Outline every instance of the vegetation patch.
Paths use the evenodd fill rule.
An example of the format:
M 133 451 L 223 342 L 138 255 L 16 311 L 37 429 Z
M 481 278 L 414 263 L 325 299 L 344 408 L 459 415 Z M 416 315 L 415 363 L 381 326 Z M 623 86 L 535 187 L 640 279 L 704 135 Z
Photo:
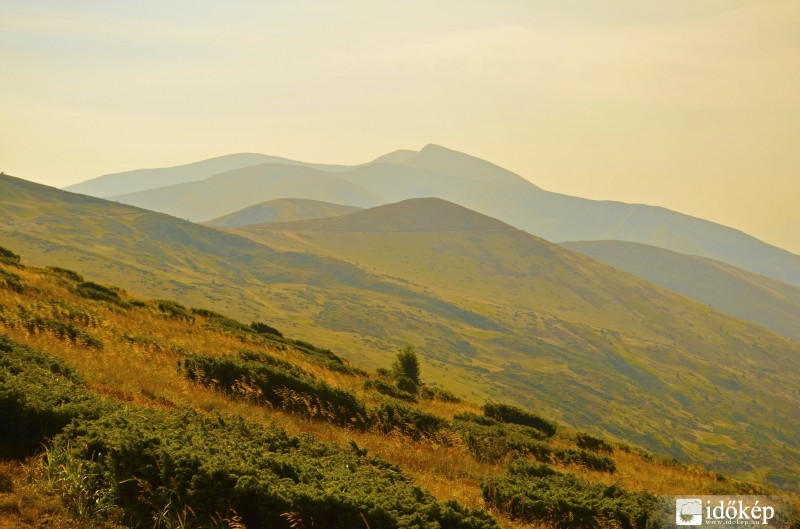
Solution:
M 539 461 L 551 463 L 554 451 L 550 444 L 544 441 L 546 437 L 538 430 L 525 426 L 513 424 L 505 424 L 490 418 L 469 413 L 454 416 L 453 427 L 460 434 L 469 450 L 477 460 L 492 463 L 504 460 L 510 457 L 532 457 Z
M 92 282 L 81 282 L 76 287 L 75 291 L 79 296 L 100 301 L 104 301 L 122 306 L 126 305 L 121 298 L 119 289 L 108 287 Z
M 0 246 L 0 262 L 2 262 L 14 265 L 18 265 L 20 262 L 20 256 L 12 251 L 4 247 Z
M 76 344 L 95 349 L 103 349 L 103 343 L 88 332 L 80 328 L 75 324 L 89 325 L 97 320 L 92 313 L 71 305 L 65 302 L 49 301 L 51 302 L 38 302 L 26 307 L 19 304 L 15 313 L 13 310 L 7 310 L 0 306 L 0 322 L 11 328 L 22 329 L 31 334 L 37 334 L 46 333 L 54 336 L 61 340 L 68 340 Z
M 545 523 L 557 528 L 596 528 L 614 526 L 624 529 L 643 529 L 658 526 L 657 522 L 661 516 L 661 500 L 649 493 L 629 493 L 615 485 L 607 486 L 590 483 L 573 475 L 563 474 L 545 465 L 528 462 L 517 462 L 509 466 L 504 476 L 485 480 L 482 484 L 482 492 L 485 503 L 518 520 L 529 523 Z
M 88 389 L 78 375 L 62 361 L 38 352 L 11 340 L 6 335 L 0 335 L 0 454 L 4 457 L 19 457 L 30 454 L 39 449 L 46 440 L 61 431 L 66 424 L 78 417 L 96 418 L 109 406 Z
M 403 390 L 394 385 L 379 379 L 369 379 L 364 384 L 365 389 L 371 390 L 396 399 L 411 402 L 417 402 L 418 398 L 416 395 Z
M 3 269 L 0 269 L 0 287 L 3 287 L 18 293 L 24 293 L 25 287 L 20 276 L 12 272 L 7 271 Z
M 189 356 L 182 361 L 181 367 L 186 377 L 203 385 L 215 387 L 231 395 L 268 403 L 281 409 L 339 425 L 363 428 L 367 426 L 365 405 L 352 393 L 329 385 L 323 381 L 316 380 L 299 367 L 278 361 L 266 355 L 246 351 L 237 357 L 217 358 L 195 355 Z
M 499 421 L 527 426 L 534 428 L 551 437 L 556 434 L 556 424 L 535 414 L 524 410 L 516 406 L 506 404 L 492 403 L 486 403 L 483 407 L 483 411 L 485 415 Z
M 186 321 L 191 323 L 195 321 L 194 315 L 184 306 L 174 301 L 166 300 L 157 300 L 157 308 L 168 317 L 173 319 Z
M 580 433 L 576 435 L 576 443 L 578 447 L 596 452 L 613 453 L 613 447 L 601 438 L 585 433 Z
M 279 337 L 283 337 L 283 334 L 277 329 L 265 323 L 261 322 L 253 322 L 249 325 L 254 331 L 260 334 L 266 334 L 273 335 Z
M 78 273 L 71 270 L 58 267 L 54 267 L 50 266 L 45 269 L 51 273 L 62 278 L 64 278 L 74 282 L 81 283 L 85 281 L 82 275 Z

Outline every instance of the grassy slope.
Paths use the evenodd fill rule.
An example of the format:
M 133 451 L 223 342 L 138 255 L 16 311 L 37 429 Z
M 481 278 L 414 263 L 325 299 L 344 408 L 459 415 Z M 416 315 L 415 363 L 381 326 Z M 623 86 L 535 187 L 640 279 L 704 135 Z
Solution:
M 568 249 L 583 253 L 617 268 L 627 271 L 665 288 L 678 292 L 737 317 L 758 323 L 800 343 L 800 288 L 763 276 L 749 272 L 715 260 L 678 253 L 651 246 L 621 241 L 581 241 L 561 244 Z
M 205 222 L 205 225 L 216 227 L 239 227 L 256 224 L 275 222 L 288 222 L 337 216 L 358 211 L 358 207 L 348 206 L 315 200 L 305 199 L 286 198 L 267 201 Z
M 484 371 L 480 382 L 489 381 L 521 401 L 560 411 L 566 421 L 586 427 L 597 426 L 637 442 L 679 455 L 713 458 L 723 468 L 743 450 L 750 454 L 772 452 L 775 460 L 797 459 L 798 440 L 793 428 L 772 421 L 774 405 L 783 410 L 789 422 L 797 423 L 798 392 L 766 381 L 784 377 L 799 380 L 794 367 L 799 347 L 752 324 L 733 319 L 703 306 L 514 229 L 500 229 L 495 221 L 479 223 L 482 218 L 450 204 L 454 226 L 461 215 L 475 223 L 471 230 L 455 231 L 435 220 L 436 226 L 450 231 L 425 231 L 413 224 L 443 213 L 436 200 L 422 200 L 368 210 L 336 219 L 247 228 L 242 232 L 277 246 L 350 260 L 368 269 L 396 276 L 440 297 L 497 321 L 506 331 L 501 333 L 473 332 L 454 345 L 475 371 Z M 774 439 L 763 444 L 752 439 L 748 429 L 755 427 Z M 751 455 L 744 464 L 757 473 L 760 465 Z M 772 479 L 791 478 L 792 471 L 777 472 Z M 406 231 L 396 229 L 398 219 L 407 219 Z M 435 351 L 437 344 L 426 341 L 427 350 Z M 647 411 L 631 418 L 631 409 Z M 394 225 L 389 231 L 376 231 L 385 225 Z
M 246 239 L 164 215 L 85 196 L 68 193 L 6 176 L 0 180 L 4 208 L 0 212 L 0 244 L 24 254 L 30 263 L 44 265 L 55 262 L 78 271 L 97 281 L 119 284 L 143 295 L 176 298 L 189 305 L 207 306 L 245 320 L 269 319 L 299 337 L 323 339 L 351 359 L 375 367 L 387 366 L 385 354 L 407 341 L 416 342 L 419 336 L 437 336 L 446 342 L 492 324 L 481 317 L 390 278 L 381 277 L 344 262 L 304 253 L 275 251 Z M 449 377 L 450 386 L 461 393 L 486 398 L 485 388 L 474 387 L 475 374 L 461 371 Z M 326 327 L 317 325 L 321 320 L 345 318 L 349 328 L 343 329 L 341 323 Z M 448 367 L 442 364 L 428 367 L 444 378 Z M 446 358 L 452 348 L 444 346 L 441 355 Z
M 171 408 L 184 405 L 200 411 L 239 415 L 255 423 L 276 424 L 293 434 L 309 433 L 322 440 L 344 446 L 352 440 L 370 452 L 398 465 L 439 500 L 453 499 L 466 506 L 481 508 L 480 481 L 503 473 L 504 463 L 478 462 L 462 441 L 424 438 L 416 441 L 401 435 L 385 435 L 372 431 L 358 431 L 306 419 L 277 409 L 227 397 L 217 391 L 187 382 L 176 369 L 176 362 L 190 353 L 224 358 L 243 348 L 263 351 L 294 364 L 332 385 L 351 391 L 371 404 L 381 398 L 365 389 L 366 375 L 353 376 L 330 370 L 295 349 L 217 327 L 212 320 L 199 314 L 191 321 L 172 318 L 157 308 L 158 302 L 138 300 L 136 306 L 128 304 L 134 298 L 120 291 L 122 305 L 76 296 L 77 280 L 52 271 L 0 263 L 0 270 L 18 276 L 19 290 L 0 285 L 0 333 L 68 361 L 92 390 L 135 407 Z M 574 465 L 554 464 L 558 469 L 596 483 L 620 485 L 630 491 L 649 491 L 656 494 L 715 494 L 752 492 L 756 489 L 694 467 L 672 462 L 617 446 L 610 455 L 618 467 L 613 475 Z M 0 473 L 6 485 L 0 492 L 0 527 L 34 527 L 43 518 L 49 518 L 53 527 L 75 527 L 53 496 L 53 491 L 32 461 L 22 468 L 15 464 L 0 462 Z M 35 316 L 51 317 L 54 311 L 63 311 L 59 320 L 72 323 L 81 331 L 102 343 L 102 349 L 86 347 L 80 340 L 71 340 L 47 330 L 31 331 L 25 323 Z M 419 409 L 450 419 L 455 413 L 479 411 L 471 404 L 422 400 Z M 575 432 L 563 427 L 551 444 L 563 448 L 575 448 Z M 494 512 L 503 527 L 514 528 L 517 524 Z
M 143 295 L 175 298 L 186 304 L 211 308 L 247 320 L 269 320 L 296 336 L 325 343 L 362 366 L 387 367 L 392 350 L 409 341 L 423 353 L 428 379 L 480 400 L 492 396 L 538 407 L 584 428 L 608 431 L 659 451 L 714 461 L 717 466 L 746 474 L 771 469 L 769 478 L 777 481 L 797 475 L 797 373 L 790 369 L 798 348 L 758 327 L 742 323 L 508 227 L 486 232 L 434 233 L 360 234 L 360 241 L 332 232 L 322 235 L 284 234 L 275 243 L 300 248 L 300 252 L 277 251 L 231 235 L 169 217 L 62 192 L 6 177 L 1 182 L 4 205 L 0 243 L 42 265 L 54 262 L 79 271 L 95 281 L 116 283 Z M 315 254 L 349 251 L 346 244 L 352 244 L 351 264 Z M 486 226 L 485 216 L 475 226 Z

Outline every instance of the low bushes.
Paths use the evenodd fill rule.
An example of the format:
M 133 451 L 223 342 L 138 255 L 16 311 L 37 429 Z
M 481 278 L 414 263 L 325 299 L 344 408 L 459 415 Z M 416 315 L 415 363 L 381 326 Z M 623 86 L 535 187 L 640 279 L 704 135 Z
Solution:
M 181 366 L 187 378 L 202 384 L 216 387 L 229 394 L 269 403 L 274 406 L 312 418 L 326 420 L 338 425 L 362 428 L 366 426 L 366 406 L 351 393 L 314 379 L 299 367 L 278 360 L 264 354 L 245 352 L 236 357 L 220 358 L 191 355 L 184 359 Z
M 91 299 L 108 302 L 119 305 L 125 305 L 125 304 L 120 297 L 118 291 L 114 289 L 97 284 L 93 282 L 81 282 L 76 285 L 75 291 L 79 296 Z
M 545 419 L 537 415 L 526 411 L 516 406 L 504 404 L 492 403 L 486 403 L 483 407 L 483 411 L 486 416 L 503 422 L 523 425 L 531 427 L 536 429 L 548 436 L 553 436 L 556 432 L 556 425 L 552 422 Z
M 18 293 L 21 293 L 25 291 L 25 287 L 20 276 L 17 274 L 1 269 L 0 270 L 0 287 L 3 287 Z
M 378 379 L 372 379 L 365 382 L 364 385 L 365 389 L 375 391 L 383 395 L 409 402 L 417 402 L 418 398 L 416 395 L 403 390 L 394 385 Z
M 184 306 L 174 301 L 166 300 L 157 300 L 157 308 L 168 317 L 176 320 L 180 320 L 192 323 L 195 321 L 194 315 Z
M 0 262 L 3 262 L 14 265 L 18 265 L 20 262 L 20 256 L 12 251 L 4 247 L 0 246 Z
M 44 441 L 61 431 L 64 426 L 77 417 L 97 418 L 109 405 L 86 388 L 81 380 L 73 370 L 61 361 L 17 343 L 0 334 L 0 453 L 5 457 L 19 457 L 30 454 L 39 449 Z
M 598 437 L 585 433 L 580 433 L 576 435 L 576 443 L 578 447 L 596 452 L 613 453 L 613 447 L 604 440 Z
M 660 502 L 657 497 L 649 493 L 629 493 L 616 486 L 592 484 L 573 475 L 562 474 L 547 466 L 524 462 L 512 464 L 503 477 L 486 479 L 482 484 L 482 492 L 485 503 L 504 512 L 513 518 L 530 523 L 544 523 L 560 529 L 585 528 L 594 529 L 602 527 L 615 526 L 625 529 L 651 529 L 659 526 L 662 511 Z
M 172 411 L 141 409 L 133 413 L 123 410 L 93 421 L 77 421 L 65 429 L 56 444 L 71 458 L 83 461 L 91 475 L 102 477 L 92 483 L 96 490 L 92 497 L 112 497 L 123 510 L 123 522 L 135 526 L 151 526 L 156 516 L 169 520 L 184 517 L 190 527 L 209 524 L 225 517 L 236 517 L 248 528 L 314 527 L 324 529 L 347 529 L 365 526 L 387 528 L 435 527 L 455 529 L 491 529 L 497 525 L 484 511 L 466 509 L 453 502 L 439 502 L 419 488 L 397 468 L 377 458 L 366 457 L 349 448 L 340 448 L 306 437 L 290 437 L 283 430 L 252 425 L 238 418 L 205 417 L 188 410 Z
M 540 461 L 547 462 L 551 461 L 553 450 L 549 444 L 541 440 L 544 436 L 537 430 L 525 426 L 501 423 L 492 419 L 471 414 L 461 414 L 454 416 L 453 427 L 461 435 L 470 451 L 478 461 L 493 462 L 501 461 L 510 456 L 530 456 Z

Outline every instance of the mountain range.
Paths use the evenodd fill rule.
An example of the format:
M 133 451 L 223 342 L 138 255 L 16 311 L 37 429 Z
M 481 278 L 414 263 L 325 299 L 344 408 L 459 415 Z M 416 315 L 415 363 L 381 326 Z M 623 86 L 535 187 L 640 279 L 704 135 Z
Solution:
M 237 155 L 198 163 L 203 170 L 194 170 L 195 164 L 173 168 L 107 175 L 67 189 L 106 197 L 116 201 L 197 221 L 207 221 L 268 200 L 291 198 L 306 198 L 359 207 L 369 207 L 413 198 L 438 197 L 495 218 L 553 242 L 585 240 L 619 240 L 646 244 L 688 254 L 711 258 L 795 285 L 800 285 L 800 256 L 768 244 L 738 230 L 660 207 L 609 201 L 596 201 L 546 191 L 508 170 L 483 160 L 436 145 L 429 145 L 418 151 L 395 151 L 364 164 L 353 166 L 311 164 L 272 157 L 251 158 L 258 155 Z M 147 176 L 158 170 L 158 184 Z M 210 172 L 224 166 L 225 170 L 209 176 Z
M 800 370 L 796 361 L 800 345 L 760 326 L 735 318 L 592 259 L 549 242 L 489 216 L 440 199 L 412 199 L 331 218 L 218 230 L 139 208 L 49 188 L 4 175 L 0 179 L 0 244 L 25 256 L 33 264 L 59 263 L 97 281 L 114 283 L 142 295 L 174 298 L 183 303 L 225 312 L 243 320 L 268 321 L 298 337 L 329 346 L 348 359 L 368 367 L 388 367 L 390 352 L 407 341 L 418 349 L 431 382 L 476 399 L 497 399 L 530 406 L 578 427 L 608 434 L 688 461 L 705 461 L 716 468 L 777 483 L 792 484 L 800 473 Z M 499 178 L 514 178 L 497 167 Z

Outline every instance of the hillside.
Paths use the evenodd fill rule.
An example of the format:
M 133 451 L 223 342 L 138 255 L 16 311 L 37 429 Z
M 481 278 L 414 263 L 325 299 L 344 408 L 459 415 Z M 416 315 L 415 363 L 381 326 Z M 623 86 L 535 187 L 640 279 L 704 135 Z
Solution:
M 715 260 L 683 254 L 646 245 L 619 241 L 584 241 L 561 243 L 565 248 L 583 253 L 617 268 L 627 271 L 662 287 L 685 295 L 734 316 L 758 323 L 784 336 L 800 342 L 800 288 L 763 276 L 749 272 Z
M 714 452 L 717 464 L 743 443 L 741 432 L 718 427 L 708 431 L 685 416 L 703 416 L 698 396 L 709 388 L 729 388 L 742 383 L 742 371 L 719 369 L 717 365 L 744 365 L 759 356 L 763 365 L 792 365 L 798 346 L 773 335 L 768 346 L 762 340 L 769 334 L 757 327 L 731 318 L 596 263 L 501 223 L 441 200 L 425 199 L 378 207 L 338 218 L 276 225 L 252 226 L 239 231 L 272 246 L 342 259 L 405 281 L 440 298 L 496 321 L 505 332 L 464 335 L 453 344 L 463 360 L 526 403 L 560 413 L 567 422 L 585 427 L 593 425 L 626 438 L 684 457 L 702 457 L 698 454 Z M 655 417 L 685 432 L 661 438 Z M 646 407 L 649 417 L 615 417 L 620 409 Z M 719 424 L 720 409 L 705 418 Z M 344 323 L 348 318 L 340 317 L 321 324 Z M 772 355 L 781 349 L 784 360 L 778 362 Z M 429 342 L 425 350 L 437 351 L 438 347 Z M 450 217 L 451 224 L 443 224 L 441 219 Z M 729 332 L 741 337 L 732 341 Z
M 299 165 L 265 163 L 225 172 L 203 180 L 122 195 L 110 196 L 108 199 L 196 221 L 206 221 L 267 200 L 295 197 L 324 201 L 359 207 L 368 207 L 384 202 L 371 192 L 339 178 L 335 174 Z
M 206 181 L 114 196 L 114 200 L 194 220 L 206 220 L 236 211 L 261 201 L 280 198 L 307 198 L 364 207 L 413 198 L 436 197 L 457 203 L 554 242 L 581 240 L 620 240 L 643 243 L 683 253 L 713 258 L 800 287 L 800 256 L 770 245 L 740 231 L 712 222 L 655 206 L 608 201 L 597 201 L 546 191 L 510 171 L 482 159 L 435 145 L 428 145 L 419 151 L 403 150 L 386 154 L 369 163 L 352 166 L 324 165 L 277 159 L 268 179 L 251 179 L 252 171 L 230 173 L 222 185 Z M 318 171 L 298 185 L 292 181 L 297 173 L 279 169 L 288 165 Z M 162 186 L 173 181 L 171 170 L 177 171 L 176 178 L 185 178 L 181 169 L 164 169 L 156 186 Z M 139 176 L 132 174 L 118 179 L 132 182 Z M 88 188 L 73 186 L 69 189 L 88 191 Z M 241 182 L 236 181 L 236 174 L 241 174 Z
M 267 201 L 208 221 L 203 224 L 214 227 L 241 227 L 249 225 L 276 222 L 287 222 L 332 217 L 354 212 L 361 209 L 353 206 L 347 206 L 320 201 L 305 199 L 287 198 Z
M 460 207 L 440 201 L 414 201 L 369 212 L 359 212 L 332 222 L 393 210 L 394 219 L 436 219 L 437 225 L 413 225 L 422 231 L 347 232 L 289 231 L 287 227 L 242 230 L 252 237 L 272 237 L 268 245 L 170 217 L 4 177 L 0 183 L 5 208 L 0 211 L 0 244 L 23 254 L 33 264 L 57 263 L 86 275 L 88 280 L 117 284 L 139 295 L 174 298 L 186 305 L 206 307 L 243 319 L 268 321 L 299 338 L 325 343 L 349 360 L 369 368 L 385 367 L 390 353 L 406 342 L 418 349 L 428 380 L 475 400 L 500 399 L 531 407 L 579 428 L 606 433 L 681 459 L 707 462 L 717 469 L 776 483 L 790 483 L 798 474 L 799 375 L 795 361 L 799 346 L 758 326 L 737 320 L 597 262 Z M 472 229 L 458 231 L 434 231 L 467 223 Z M 392 224 L 371 219 L 373 226 Z
M 655 456 L 632 447 L 570 429 L 530 411 L 502 404 L 479 405 L 460 401 L 423 381 L 409 393 L 399 389 L 395 372 L 368 373 L 347 364 L 329 350 L 286 337 L 263 321 L 249 326 L 204 308 L 188 308 L 174 301 L 139 299 L 116 287 L 88 282 L 77 273 L 60 267 L 34 268 L 22 264 L 15 253 L 0 247 L 0 396 L 0 527 L 111 528 L 138 526 L 166 527 L 283 528 L 310 526 L 343 529 L 361 526 L 407 528 L 425 526 L 458 529 L 515 528 L 530 525 L 573 529 L 611 522 L 635 529 L 657 526 L 674 517 L 673 506 L 658 497 L 690 491 L 696 494 L 764 494 L 774 491 Z M 790 504 L 777 504 L 777 523 L 798 523 Z M 543 507 L 532 510 L 521 508 L 535 500 Z

